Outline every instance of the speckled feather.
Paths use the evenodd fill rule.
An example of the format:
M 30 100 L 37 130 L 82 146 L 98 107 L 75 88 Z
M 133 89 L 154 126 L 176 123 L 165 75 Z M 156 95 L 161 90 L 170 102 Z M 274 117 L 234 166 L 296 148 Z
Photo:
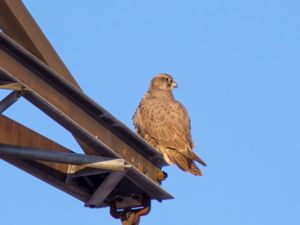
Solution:
M 172 89 L 176 84 L 174 80 L 170 75 L 164 74 L 160 74 L 152 79 L 149 89 L 139 105 L 133 117 L 134 125 L 139 135 L 144 138 L 147 142 L 163 154 L 165 161 L 170 164 L 175 163 L 181 170 L 188 171 L 195 175 L 200 175 L 202 174 L 193 161 L 194 160 L 204 165 L 206 164 L 192 151 L 193 145 L 190 129 L 191 130 L 190 120 L 187 111 L 181 103 L 175 100 L 172 94 Z

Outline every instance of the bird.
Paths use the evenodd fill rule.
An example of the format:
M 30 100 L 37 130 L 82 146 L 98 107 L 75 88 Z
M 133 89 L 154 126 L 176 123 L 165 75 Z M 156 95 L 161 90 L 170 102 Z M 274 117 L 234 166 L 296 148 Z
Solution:
M 195 163 L 196 161 L 206 167 L 206 163 L 192 150 L 194 146 L 191 135 L 191 122 L 187 111 L 183 104 L 176 100 L 173 95 L 172 90 L 177 87 L 177 83 L 171 75 L 164 73 L 160 73 L 152 78 L 148 89 L 138 106 L 132 118 L 134 126 L 139 136 L 140 136 L 153 147 L 162 154 L 163 157 L 167 164 L 171 165 L 175 164 L 182 170 L 201 177 L 202 173 Z

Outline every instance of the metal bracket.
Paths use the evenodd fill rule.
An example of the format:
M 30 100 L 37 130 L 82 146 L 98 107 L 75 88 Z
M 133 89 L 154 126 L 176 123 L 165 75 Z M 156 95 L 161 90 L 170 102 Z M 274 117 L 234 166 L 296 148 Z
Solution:
M 111 172 L 101 185 L 99 186 L 91 196 L 89 200 L 85 203 L 85 206 L 88 207 L 92 208 L 99 207 L 104 201 L 107 197 L 114 189 L 120 182 L 124 177 L 126 175 L 126 171 L 113 171 L 115 172 Z

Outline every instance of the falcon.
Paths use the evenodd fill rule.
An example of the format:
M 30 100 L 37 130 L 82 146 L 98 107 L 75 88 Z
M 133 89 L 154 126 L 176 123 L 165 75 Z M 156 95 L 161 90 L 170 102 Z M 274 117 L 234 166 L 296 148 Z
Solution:
M 192 151 L 194 145 L 191 136 L 191 128 L 190 119 L 187 111 L 183 105 L 173 97 L 172 89 L 178 86 L 172 76 L 167 74 L 161 73 L 156 76 L 152 79 L 148 90 L 142 99 L 133 117 L 133 123 L 139 135 L 162 154 L 165 161 L 170 165 L 175 164 L 184 171 L 190 172 L 194 175 L 201 176 L 202 174 L 200 170 L 195 163 L 196 162 L 206 166 L 205 162 Z

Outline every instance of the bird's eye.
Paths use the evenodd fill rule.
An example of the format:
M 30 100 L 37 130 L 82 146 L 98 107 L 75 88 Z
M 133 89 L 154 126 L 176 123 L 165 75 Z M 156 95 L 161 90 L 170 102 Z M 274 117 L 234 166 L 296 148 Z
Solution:
M 166 78 L 168 83 L 171 83 L 171 78 Z

